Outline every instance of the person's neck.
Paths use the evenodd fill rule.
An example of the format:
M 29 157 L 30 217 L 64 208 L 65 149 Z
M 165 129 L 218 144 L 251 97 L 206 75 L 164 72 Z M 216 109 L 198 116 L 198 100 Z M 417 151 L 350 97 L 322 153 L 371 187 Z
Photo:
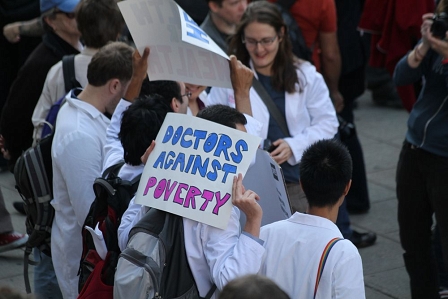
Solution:
M 91 85 L 88 84 L 81 93 L 77 96 L 79 100 L 81 100 L 84 102 L 88 103 L 93 106 L 99 111 L 102 113 L 106 113 L 105 96 L 105 91 L 100 87 L 95 87 Z
M 211 13 L 211 17 L 213 24 L 217 27 L 218 31 L 226 35 L 233 35 L 235 32 L 236 28 L 236 24 L 231 24 L 227 22 L 216 14 L 215 13 Z
M 270 77 L 272 75 L 271 72 L 271 67 L 269 66 L 267 67 L 259 68 L 255 68 L 255 71 L 260 74 L 266 76 Z
M 330 220 L 334 223 L 336 222 L 338 214 L 338 207 L 339 206 L 335 205 L 331 207 L 325 206 L 327 207 L 320 207 L 310 206 L 308 209 L 307 213 L 311 215 L 322 217 Z
M 82 49 L 82 43 L 81 45 L 79 38 L 81 37 L 78 35 L 73 35 L 58 31 L 55 31 L 55 35 L 56 34 L 62 39 L 69 44 L 74 48 L 81 52 Z

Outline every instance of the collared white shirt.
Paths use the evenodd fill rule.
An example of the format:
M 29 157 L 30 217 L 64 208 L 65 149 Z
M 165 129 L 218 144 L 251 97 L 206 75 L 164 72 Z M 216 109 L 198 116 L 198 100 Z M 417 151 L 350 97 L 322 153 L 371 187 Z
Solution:
M 52 105 L 66 94 L 65 87 L 62 65 L 62 61 L 58 61 L 49 71 L 47 75 L 41 95 L 36 105 L 32 116 L 32 120 L 34 127 L 33 138 L 35 142 L 41 138 L 43 123 L 47 116 Z M 76 79 L 80 84 L 83 89 L 88 84 L 87 76 L 87 68 L 93 56 L 99 50 L 97 49 L 85 47 L 80 54 L 76 55 L 74 59 L 75 69 L 75 75 Z
M 74 89 L 67 97 L 66 103 L 60 109 L 56 124 L 56 130 L 52 146 L 53 176 L 53 186 L 54 198 L 51 203 L 55 210 L 55 216 L 52 227 L 51 242 L 52 259 L 60 288 L 65 299 L 77 298 L 79 276 L 77 276 L 82 249 L 81 229 L 95 196 L 92 187 L 94 180 L 101 175 L 104 154 L 103 150 L 106 138 L 106 129 L 109 124 L 110 120 L 94 107 L 86 102 L 77 99 L 73 95 Z
M 322 253 L 330 240 L 334 238 L 344 238 L 335 224 L 326 218 L 296 212 L 288 219 L 272 223 L 261 228 L 260 238 L 264 240 L 266 251 L 260 273 L 274 280 L 291 298 L 298 299 L 313 298 L 316 279 L 319 264 Z M 336 243 L 329 253 L 318 288 L 316 298 L 321 299 L 361 299 L 365 297 L 362 262 L 357 248 L 348 240 L 343 240 Z
M 285 109 L 286 121 L 289 131 L 292 136 L 284 139 L 289 145 L 293 154 L 287 161 L 290 165 L 295 165 L 300 162 L 303 152 L 309 145 L 321 139 L 330 139 L 334 137 L 337 132 L 338 124 L 335 110 L 329 95 L 329 91 L 323 78 L 309 62 L 301 62 L 297 69 L 297 74 L 302 86 L 296 85 L 296 92 L 292 93 L 285 93 Z M 263 101 L 253 87 L 250 90 L 250 98 L 252 110 L 252 116 L 262 124 L 261 135 L 263 139 L 267 139 L 269 124 L 269 112 Z M 208 96 L 208 101 L 209 105 L 216 104 L 222 104 L 235 107 L 234 91 L 230 89 L 213 87 Z

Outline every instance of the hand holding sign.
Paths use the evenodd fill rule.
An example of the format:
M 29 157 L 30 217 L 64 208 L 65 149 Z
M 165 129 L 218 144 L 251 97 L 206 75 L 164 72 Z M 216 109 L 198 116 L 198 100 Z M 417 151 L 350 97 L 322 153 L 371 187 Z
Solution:
M 237 110 L 241 112 L 252 116 L 252 113 L 250 101 L 249 92 L 252 85 L 254 75 L 251 69 L 247 67 L 238 60 L 235 55 L 231 55 L 229 64 L 230 66 L 230 75 L 233 91 L 234 89 L 235 105 Z
M 259 237 L 260 228 L 263 212 L 261 207 L 257 202 L 260 198 L 254 191 L 245 189 L 242 183 L 242 177 L 241 173 L 234 177 L 232 189 L 232 203 L 240 209 L 246 216 L 246 224 L 243 230 L 251 234 L 256 237 Z
M 147 74 L 148 63 L 148 59 L 150 51 L 149 47 L 145 47 L 143 53 L 142 57 L 138 51 L 139 50 L 135 50 L 133 54 L 133 74 L 129 85 L 125 95 L 126 99 L 132 102 L 139 95 L 143 80 L 146 78 Z

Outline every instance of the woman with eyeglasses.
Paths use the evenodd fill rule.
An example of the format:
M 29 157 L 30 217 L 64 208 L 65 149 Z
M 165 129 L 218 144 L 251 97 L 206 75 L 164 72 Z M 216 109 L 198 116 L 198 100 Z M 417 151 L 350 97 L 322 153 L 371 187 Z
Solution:
M 265 140 L 264 148 L 269 151 L 273 159 L 282 167 L 293 211 L 305 212 L 307 208 L 307 202 L 299 184 L 299 164 L 303 151 L 316 140 L 333 138 L 337 131 L 338 123 L 333 105 L 329 96 L 329 92 L 323 78 L 309 62 L 299 60 L 293 56 L 291 43 L 288 37 L 287 30 L 280 13 L 273 4 L 265 1 L 257 1 L 249 4 L 235 33 L 230 40 L 229 51 L 233 54 L 244 64 L 252 69 L 262 88 L 251 88 L 250 95 L 253 117 L 263 124 L 262 136 Z M 226 104 L 234 107 L 234 96 L 232 90 L 220 88 L 212 88 L 208 98 L 209 104 Z M 272 101 L 275 109 L 268 109 L 265 101 Z M 287 124 L 282 127 L 281 122 Z

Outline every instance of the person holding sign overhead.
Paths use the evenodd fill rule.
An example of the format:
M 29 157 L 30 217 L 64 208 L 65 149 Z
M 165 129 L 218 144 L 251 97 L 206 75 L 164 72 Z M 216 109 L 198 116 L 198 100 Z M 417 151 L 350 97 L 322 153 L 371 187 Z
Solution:
M 299 184 L 299 169 L 298 164 L 305 148 L 315 141 L 325 138 L 333 138 L 337 131 L 338 123 L 334 107 L 330 98 L 328 89 L 323 78 L 309 62 L 295 59 L 292 53 L 292 46 L 287 34 L 287 29 L 280 14 L 275 5 L 265 1 L 257 1 L 249 4 L 235 33 L 231 39 L 229 47 L 229 52 L 236 55 L 239 60 L 254 71 L 257 79 L 250 90 L 250 99 L 252 110 L 252 116 L 263 124 L 261 135 L 270 146 L 265 147 L 271 152 L 272 158 L 282 167 L 287 185 L 291 205 L 294 211 L 306 212 L 307 203 Z M 234 106 L 235 102 L 232 89 L 212 88 L 208 98 L 209 104 L 223 104 Z

